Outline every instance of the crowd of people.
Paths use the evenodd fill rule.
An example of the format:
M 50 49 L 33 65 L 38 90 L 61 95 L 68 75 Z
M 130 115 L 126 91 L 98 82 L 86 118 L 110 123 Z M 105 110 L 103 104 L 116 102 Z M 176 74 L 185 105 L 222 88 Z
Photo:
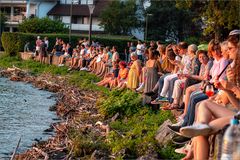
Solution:
M 209 145 L 208 136 L 220 130 L 229 123 L 230 119 L 240 110 L 240 44 L 239 40 L 240 34 L 240 30 L 232 30 L 226 40 L 222 42 L 212 40 L 209 42 L 207 51 L 198 49 L 197 45 L 184 42 L 173 44 L 165 45 L 158 42 L 151 41 L 149 46 L 145 43 L 138 41 L 137 46 L 132 42 L 128 43 L 124 53 L 124 58 L 120 58 L 117 46 L 102 46 L 100 43 L 92 41 L 91 46 L 86 39 L 80 39 L 75 49 L 70 45 L 57 37 L 56 43 L 51 53 L 59 57 L 58 66 L 63 66 L 65 61 L 70 61 L 69 70 L 78 70 L 92 72 L 103 79 L 95 85 L 108 87 L 112 89 L 129 89 L 143 94 L 144 103 L 155 105 L 160 105 L 162 110 L 178 110 L 183 112 L 177 119 L 177 123 L 170 126 L 168 128 L 177 134 L 172 139 L 175 144 L 185 144 L 185 146 L 175 151 L 187 155 L 182 159 L 209 159 Z M 48 47 L 48 41 L 46 37 L 42 41 L 39 36 L 36 42 L 36 51 L 39 55 L 37 59 L 42 62 L 47 55 Z

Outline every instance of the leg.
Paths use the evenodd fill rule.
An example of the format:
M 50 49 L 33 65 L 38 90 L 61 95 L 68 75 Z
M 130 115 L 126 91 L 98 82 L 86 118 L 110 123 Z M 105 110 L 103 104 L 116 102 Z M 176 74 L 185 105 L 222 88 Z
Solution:
M 212 119 L 212 117 L 217 118 L 219 118 L 229 116 L 229 117 L 234 115 L 234 112 L 226 108 L 225 107 L 218 104 L 217 104 L 211 100 L 206 100 L 202 102 L 201 103 L 198 110 L 198 122 L 201 123 L 208 124 Z M 229 124 L 229 121 L 228 122 Z
M 164 78 L 164 83 L 160 96 L 165 97 L 167 97 L 167 95 L 170 83 L 170 80 L 177 76 L 176 74 L 172 74 L 174 75 L 169 75 Z
M 193 86 L 188 87 L 186 90 L 184 103 L 185 105 L 183 115 L 183 117 L 187 114 L 188 106 L 190 99 L 190 97 L 191 93 L 195 91 L 196 90 L 197 90 L 195 86 L 196 85 L 191 85 Z
M 197 160 L 208 160 L 209 156 L 209 145 L 208 138 L 203 136 L 197 136 L 199 137 L 195 137 L 194 139 L 196 143 L 195 142 L 196 146 L 196 150 L 194 151 L 196 156 L 194 158 Z

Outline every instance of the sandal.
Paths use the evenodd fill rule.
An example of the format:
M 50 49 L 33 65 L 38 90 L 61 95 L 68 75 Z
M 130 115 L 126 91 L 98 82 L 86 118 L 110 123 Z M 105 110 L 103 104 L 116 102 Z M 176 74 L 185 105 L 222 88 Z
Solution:
M 155 100 L 151 101 L 151 104 L 161 104 L 163 102 L 159 100 L 162 98 L 156 98 Z
M 163 110 L 174 110 L 179 108 L 179 105 L 177 104 L 171 104 L 165 107 L 162 107 Z

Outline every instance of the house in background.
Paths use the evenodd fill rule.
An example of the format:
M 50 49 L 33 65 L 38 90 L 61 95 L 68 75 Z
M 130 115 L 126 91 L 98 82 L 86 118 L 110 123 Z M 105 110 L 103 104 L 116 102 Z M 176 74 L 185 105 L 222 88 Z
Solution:
M 22 0 L 0 0 L 0 11 L 5 13 L 5 14 L 7 18 L 6 27 L 5 26 L 4 31 L 9 31 L 14 32 L 12 31 L 17 31 L 17 28 L 18 24 L 22 22 L 25 17 L 26 9 L 26 1 Z
M 72 32 L 78 33 L 81 32 L 87 32 L 89 29 L 90 19 L 90 15 L 89 8 L 87 4 L 89 3 L 93 3 L 93 0 L 60 0 L 59 3 L 54 6 L 47 14 L 51 19 L 61 20 L 64 23 L 71 28 Z M 100 25 L 99 14 L 100 16 L 102 10 L 109 4 L 110 0 L 98 0 L 93 11 L 92 18 L 92 31 L 96 33 L 98 32 L 102 32 L 105 30 L 102 28 L 100 28 L 99 23 Z
M 0 10 L 6 14 L 7 18 L 6 26 L 4 29 L 4 31 L 15 32 L 18 30 L 17 28 L 20 23 L 27 17 L 34 16 L 41 18 L 47 16 L 47 12 L 56 5 L 58 0 L 0 0 Z
M 62 21 L 65 25 L 70 27 L 72 31 L 77 33 L 86 32 L 89 30 L 90 18 L 90 14 L 89 9 L 87 3 L 93 3 L 93 0 L 0 0 L 0 7 L 1 11 L 5 13 L 8 18 L 4 31 L 8 31 L 13 32 L 17 31 L 18 25 L 26 18 L 33 17 L 37 17 L 42 18 L 48 16 L 49 18 Z M 102 32 L 105 30 L 102 28 L 100 28 L 99 23 L 100 23 L 99 16 L 102 10 L 108 5 L 111 0 L 98 0 L 95 6 L 92 16 L 92 32 Z M 71 23 L 71 28 L 70 26 Z

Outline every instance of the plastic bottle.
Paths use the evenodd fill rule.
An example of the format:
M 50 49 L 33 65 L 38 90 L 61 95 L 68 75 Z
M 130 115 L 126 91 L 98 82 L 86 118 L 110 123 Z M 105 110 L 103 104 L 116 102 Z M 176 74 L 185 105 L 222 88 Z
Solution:
M 234 148 L 233 147 L 234 141 L 238 138 L 237 136 L 238 126 L 239 122 L 238 119 L 235 118 L 231 119 L 230 124 L 230 125 L 227 129 L 225 133 L 223 138 L 223 142 L 222 151 L 221 160 L 232 160 L 233 158 L 233 152 Z
M 233 148 L 233 160 L 240 160 L 240 126 L 238 125 L 236 133 L 236 138 L 234 139 Z M 240 113 L 239 111 L 237 115 L 235 115 L 235 118 L 239 120 L 240 118 Z

